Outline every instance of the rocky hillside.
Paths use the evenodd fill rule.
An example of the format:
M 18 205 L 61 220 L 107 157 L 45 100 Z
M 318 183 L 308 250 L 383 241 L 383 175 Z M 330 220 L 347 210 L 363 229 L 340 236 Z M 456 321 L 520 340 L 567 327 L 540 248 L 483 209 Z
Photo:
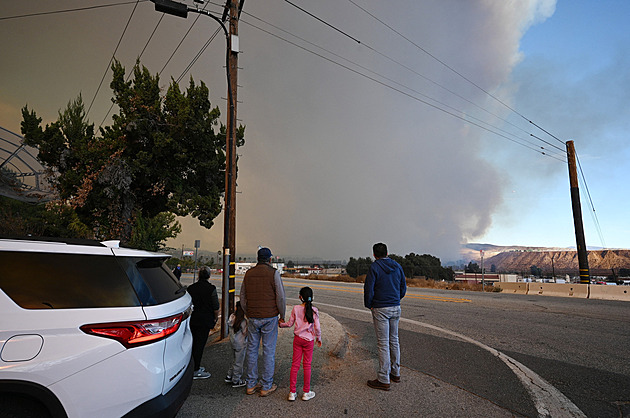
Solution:
M 544 274 L 551 274 L 553 268 L 556 274 L 570 274 L 577 275 L 578 269 L 578 259 L 576 250 L 552 250 L 544 251 L 540 250 L 534 251 L 513 250 L 513 251 L 502 252 L 493 256 L 484 258 L 484 266 L 488 271 L 493 264 L 498 272 L 522 272 L 529 273 L 531 266 L 536 266 L 542 270 Z M 589 269 L 592 275 L 610 275 L 613 269 L 625 268 L 630 269 L 630 250 L 624 249 L 617 250 L 592 250 L 588 252 Z

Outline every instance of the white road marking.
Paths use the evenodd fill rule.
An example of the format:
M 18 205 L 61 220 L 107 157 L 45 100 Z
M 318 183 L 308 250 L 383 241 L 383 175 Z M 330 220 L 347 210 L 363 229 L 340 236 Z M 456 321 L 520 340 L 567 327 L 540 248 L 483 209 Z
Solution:
M 426 323 L 405 318 L 401 318 L 401 322 L 403 322 L 428 328 L 450 335 L 477 346 L 491 353 L 505 363 L 516 375 L 531 395 L 539 416 L 540 417 L 558 417 L 562 418 L 587 417 L 584 413 L 569 399 L 557 389 L 533 371 L 514 359 L 495 349 L 462 334 Z M 317 302 L 316 304 L 342 309 L 348 310 L 365 314 L 369 314 L 370 310 L 353 308 Z

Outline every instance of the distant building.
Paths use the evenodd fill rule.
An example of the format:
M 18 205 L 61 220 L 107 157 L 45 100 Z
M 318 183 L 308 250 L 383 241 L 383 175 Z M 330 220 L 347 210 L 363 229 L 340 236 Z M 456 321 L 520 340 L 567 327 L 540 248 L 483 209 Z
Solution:
M 255 266 L 258 263 L 241 263 L 237 262 L 236 264 L 235 262 L 235 274 L 238 275 L 244 275 L 246 271 Z M 280 273 L 281 274 L 283 274 L 283 272 L 285 264 L 283 263 L 272 263 L 272 266 L 277 269 Z
M 482 278 L 482 273 L 473 273 L 455 272 L 455 281 L 465 282 L 470 283 L 481 283 L 483 278 L 483 281 L 487 283 L 502 282 L 517 282 L 517 274 L 506 274 L 488 273 L 484 273 Z

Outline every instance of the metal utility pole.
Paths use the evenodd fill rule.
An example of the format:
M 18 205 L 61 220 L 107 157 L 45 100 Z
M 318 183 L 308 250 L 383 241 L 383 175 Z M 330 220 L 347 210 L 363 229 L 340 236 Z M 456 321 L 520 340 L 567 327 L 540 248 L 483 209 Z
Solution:
M 590 275 L 588 261 L 588 256 L 584 232 L 579 192 L 578 183 L 577 168 L 574 145 L 573 141 L 566 141 L 569 174 L 572 206 L 576 239 L 577 250 L 579 267 L 580 283 L 586 284 L 590 283 Z

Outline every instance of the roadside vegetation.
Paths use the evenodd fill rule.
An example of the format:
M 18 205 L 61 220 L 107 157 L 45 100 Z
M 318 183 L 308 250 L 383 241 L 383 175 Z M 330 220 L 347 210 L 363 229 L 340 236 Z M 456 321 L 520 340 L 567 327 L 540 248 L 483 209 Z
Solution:
M 164 91 L 158 75 L 152 75 L 147 68 L 136 62 L 129 76 L 125 76 L 125 69 L 117 60 L 111 66 L 113 77 L 110 85 L 117 110 L 112 116 L 112 125 L 99 127 L 89 121 L 81 95 L 69 102 L 56 121 L 44 125 L 34 109 L 25 106 L 22 110 L 22 132 L 25 144 L 37 148 L 37 158 L 48 174 L 47 180 L 55 191 L 56 200 L 36 205 L 3 203 L 0 234 L 101 239 L 120 239 L 123 246 L 156 251 L 164 248 L 166 240 L 177 236 L 182 230 L 175 217 L 190 215 L 197 219 L 202 227 L 211 228 L 216 217 L 222 210 L 221 198 L 225 180 L 225 142 L 226 128 L 220 122 L 220 111 L 209 102 L 209 89 L 203 82 L 196 84 L 191 77 L 187 88 L 183 89 L 173 79 Z M 237 147 L 244 144 L 244 127 L 237 128 Z M 5 175 L 0 175 L 0 180 L 5 181 Z M 6 180 L 12 185 L 10 175 Z
M 408 287 L 450 290 L 471 291 L 483 291 L 483 286 L 479 283 L 473 283 L 435 280 L 415 277 L 417 278 L 407 278 L 406 280 Z M 333 275 L 311 274 L 306 276 L 298 274 L 288 274 L 284 273 L 282 277 L 294 278 L 298 278 L 310 280 L 347 282 L 354 283 L 364 283 L 366 275 L 361 275 L 356 277 L 352 277 L 348 275 Z M 486 292 L 500 292 L 501 289 L 490 284 L 486 284 L 485 289 Z

